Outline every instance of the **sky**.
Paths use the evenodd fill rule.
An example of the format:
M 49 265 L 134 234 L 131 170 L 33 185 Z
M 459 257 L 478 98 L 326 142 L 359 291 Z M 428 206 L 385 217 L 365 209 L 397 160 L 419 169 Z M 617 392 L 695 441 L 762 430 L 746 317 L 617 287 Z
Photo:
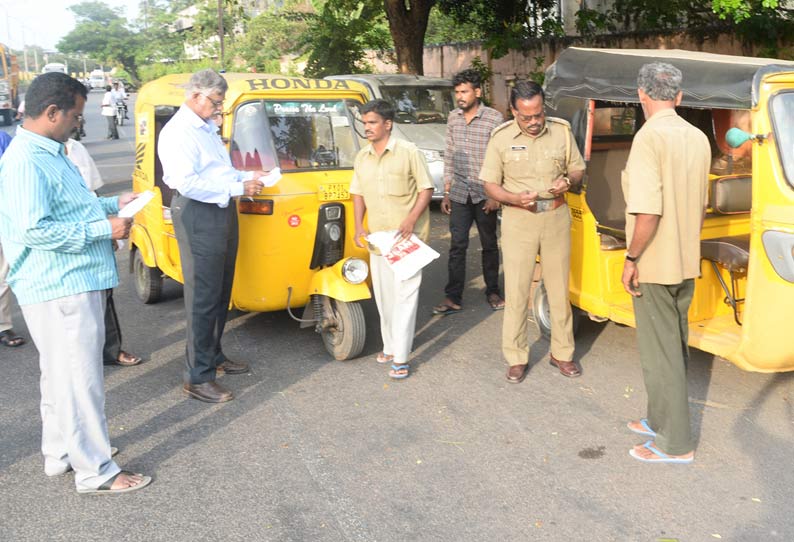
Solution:
M 39 45 L 47 49 L 54 49 L 59 40 L 74 28 L 75 22 L 72 12 L 68 10 L 68 6 L 80 3 L 80 0 L 0 0 L 0 41 L 16 49 L 21 49 L 24 43 L 31 45 Z M 139 0 L 101 0 L 107 5 L 114 8 L 122 8 L 127 19 L 137 18 Z

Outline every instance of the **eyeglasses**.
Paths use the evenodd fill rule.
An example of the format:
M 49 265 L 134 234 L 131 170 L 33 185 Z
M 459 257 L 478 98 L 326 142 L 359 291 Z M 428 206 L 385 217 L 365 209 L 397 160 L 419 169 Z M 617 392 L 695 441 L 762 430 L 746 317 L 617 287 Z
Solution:
M 223 100 L 213 100 L 209 95 L 205 94 L 200 94 L 205 97 L 208 101 L 209 100 L 215 109 L 221 109 L 223 105 Z

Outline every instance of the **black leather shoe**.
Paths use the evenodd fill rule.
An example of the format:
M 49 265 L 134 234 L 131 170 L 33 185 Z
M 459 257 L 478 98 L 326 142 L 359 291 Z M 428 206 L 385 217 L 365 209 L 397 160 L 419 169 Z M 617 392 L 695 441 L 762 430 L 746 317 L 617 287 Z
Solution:
M 231 375 L 248 373 L 250 369 L 249 365 L 241 362 L 234 362 L 230 360 L 226 360 L 221 364 L 216 367 L 216 374 L 218 375 L 227 374 Z
M 234 398 L 232 392 L 213 381 L 199 384 L 184 384 L 183 391 L 186 395 L 205 402 L 212 403 L 220 403 L 229 401 Z

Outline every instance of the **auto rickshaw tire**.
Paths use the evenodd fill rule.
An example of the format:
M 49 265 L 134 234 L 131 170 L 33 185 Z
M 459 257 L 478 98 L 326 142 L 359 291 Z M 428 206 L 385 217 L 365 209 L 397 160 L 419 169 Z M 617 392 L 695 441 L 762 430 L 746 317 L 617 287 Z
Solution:
M 11 110 L 3 110 L 2 112 L 3 118 L 3 122 L 5 126 L 9 126 L 12 124 L 13 120 L 12 114 Z
M 345 361 L 357 357 L 363 349 L 366 337 L 366 328 L 363 310 L 359 302 L 345 302 L 329 298 L 329 305 L 335 313 L 332 318 L 339 323 L 339 327 L 329 328 L 320 332 L 326 349 L 336 360 Z
M 533 310 L 534 320 L 541 336 L 550 341 L 551 336 L 551 324 L 550 307 L 546 290 L 542 280 L 541 280 L 535 289 L 532 302 Z M 574 336 L 576 333 L 582 320 L 582 311 L 576 307 L 572 307 L 572 325 Z
M 152 268 L 146 265 L 139 250 L 135 250 L 133 258 L 133 271 L 135 279 L 135 286 L 136 292 L 140 300 L 145 304 L 152 304 L 158 302 L 161 296 L 163 281 L 162 274 L 158 267 Z

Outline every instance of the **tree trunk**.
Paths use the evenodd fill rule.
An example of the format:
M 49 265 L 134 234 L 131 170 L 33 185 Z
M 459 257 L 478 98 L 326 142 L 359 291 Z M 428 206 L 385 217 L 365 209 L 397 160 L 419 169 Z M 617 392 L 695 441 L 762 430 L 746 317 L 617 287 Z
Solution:
M 399 73 L 423 75 L 423 53 L 424 39 L 427 28 L 430 9 L 435 4 L 436 0 L 384 0 L 385 9 L 389 24 L 390 32 L 395 46 Z

